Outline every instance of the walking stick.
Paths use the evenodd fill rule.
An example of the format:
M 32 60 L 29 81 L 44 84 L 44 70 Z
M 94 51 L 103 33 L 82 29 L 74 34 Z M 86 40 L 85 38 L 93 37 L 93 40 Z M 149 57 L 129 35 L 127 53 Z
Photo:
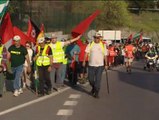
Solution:
M 35 70 L 34 68 L 35 72 L 34 70 L 34 80 L 35 90 L 35 94 L 38 95 L 38 88 L 39 84 L 38 75 L 37 67 L 38 66 L 34 65 Z M 35 62 L 35 64 L 36 64 L 36 63 Z
M 105 69 L 106 75 L 107 88 L 107 91 L 109 95 L 109 85 L 108 78 L 108 74 L 107 69 Z

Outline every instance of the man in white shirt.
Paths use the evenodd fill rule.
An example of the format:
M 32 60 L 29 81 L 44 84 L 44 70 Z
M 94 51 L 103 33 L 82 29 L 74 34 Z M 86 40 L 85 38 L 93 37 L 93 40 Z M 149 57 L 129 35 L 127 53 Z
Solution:
M 83 64 L 84 67 L 85 65 L 85 59 L 88 55 L 89 57 L 89 61 L 88 59 L 89 63 L 88 72 L 88 77 L 90 84 L 92 87 L 91 93 L 95 98 L 99 98 L 99 93 L 101 81 L 102 75 L 103 69 L 104 71 L 104 65 L 106 69 L 107 67 L 107 50 L 105 44 L 102 43 L 101 38 L 102 36 L 97 32 L 94 37 L 94 40 L 90 43 L 87 45 L 85 52 L 85 56 Z M 104 63 L 105 61 L 105 65 Z

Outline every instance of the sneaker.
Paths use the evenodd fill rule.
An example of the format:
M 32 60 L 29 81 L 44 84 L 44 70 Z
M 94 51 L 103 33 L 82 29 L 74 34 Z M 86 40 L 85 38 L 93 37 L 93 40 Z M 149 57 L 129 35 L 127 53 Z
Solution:
M 46 95 L 49 95 L 53 92 L 51 90 L 47 90 L 46 93 Z
M 93 95 L 95 98 L 99 98 L 99 94 L 98 91 L 95 91 Z
M 18 90 L 15 90 L 13 95 L 14 95 L 16 98 L 19 94 Z
M 21 88 L 18 90 L 19 94 L 22 94 L 23 92 L 22 88 Z
M 58 88 L 57 87 L 53 87 L 54 90 L 57 91 L 58 91 Z
M 26 83 L 23 83 L 23 87 L 25 90 L 26 86 Z

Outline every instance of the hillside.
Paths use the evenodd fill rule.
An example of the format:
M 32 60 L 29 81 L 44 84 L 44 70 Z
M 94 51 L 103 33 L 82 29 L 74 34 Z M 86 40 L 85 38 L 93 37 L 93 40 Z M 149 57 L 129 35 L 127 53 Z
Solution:
M 130 32 L 134 32 L 134 33 L 141 30 L 142 29 L 143 29 L 144 35 L 145 36 L 152 37 L 153 41 L 155 41 L 159 42 L 159 35 L 158 37 L 159 33 L 159 12 L 147 12 L 143 11 L 145 12 L 140 13 L 140 15 L 134 14 L 131 13 L 132 18 L 132 22 L 130 26 L 126 29 L 126 28 L 122 30 L 125 30 L 130 33 Z

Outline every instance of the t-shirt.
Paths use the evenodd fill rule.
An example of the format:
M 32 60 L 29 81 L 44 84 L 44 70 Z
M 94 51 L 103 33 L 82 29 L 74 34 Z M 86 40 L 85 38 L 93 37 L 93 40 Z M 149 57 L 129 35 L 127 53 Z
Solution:
M 150 50 L 145 54 L 149 57 L 155 57 L 156 54 L 157 56 L 157 52 L 154 50 Z
M 80 62 L 84 60 L 85 52 L 85 50 L 87 46 L 87 44 L 85 44 L 81 43 L 83 44 L 78 44 L 79 48 L 80 47 L 79 60 Z M 88 57 L 87 56 L 86 61 L 88 61 Z
M 56 44 L 51 43 L 50 46 L 51 44 L 52 48 L 56 49 L 54 48 L 56 48 Z M 65 43 L 66 42 L 60 42 L 61 44 L 62 49 L 63 48 Z
M 8 50 L 8 51 L 11 55 L 11 60 L 10 58 L 11 62 L 11 67 L 17 67 L 24 64 L 25 60 L 25 56 L 28 54 L 27 49 L 23 46 L 21 44 L 21 46 L 17 48 L 15 45 L 11 45 Z
M 80 50 L 79 46 L 75 44 L 70 44 L 66 49 L 66 53 L 69 57 L 68 62 L 69 64 L 72 60 L 74 55 L 74 53 L 76 53 L 75 57 L 75 61 L 78 61 L 78 55 L 80 51 Z
M 30 63 L 32 66 L 32 61 L 33 55 L 34 53 L 32 49 L 27 49 L 27 50 L 29 57 Z M 28 64 L 26 60 L 25 60 L 24 66 L 26 66 L 27 68 Z
M 91 43 L 87 45 L 85 52 L 89 54 L 89 66 L 95 66 L 96 67 L 105 65 L 104 64 L 104 57 L 108 55 L 108 52 L 105 45 L 103 43 L 104 48 L 104 52 L 103 54 L 103 49 L 99 43 L 94 43 L 94 44 L 91 48 L 90 45 Z

